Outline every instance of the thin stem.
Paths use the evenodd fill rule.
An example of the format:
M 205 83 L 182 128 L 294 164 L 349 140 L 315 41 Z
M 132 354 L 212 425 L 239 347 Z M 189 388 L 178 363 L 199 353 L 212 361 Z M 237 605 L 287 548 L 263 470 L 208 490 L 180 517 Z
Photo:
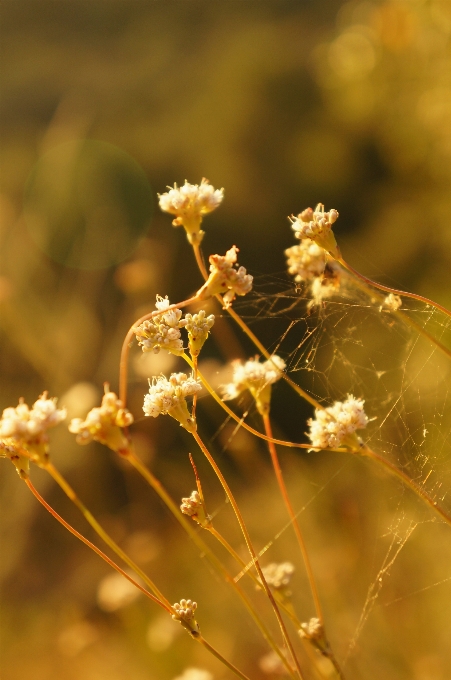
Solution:
M 207 642 L 203 636 L 199 634 L 193 638 L 204 646 L 210 653 L 218 659 L 226 666 L 237 676 L 243 680 L 249 680 L 248 676 L 245 675 L 240 671 L 232 664 L 225 659 L 218 651 Z
M 72 502 L 76 505 L 87 521 L 103 541 L 143 580 L 154 594 L 171 610 L 171 605 L 154 583 L 140 568 L 116 543 L 103 528 L 79 498 L 75 492 L 65 479 L 50 461 L 44 467 Z
M 451 350 L 444 345 L 410 317 L 407 313 L 400 309 L 394 309 L 389 312 L 399 319 L 407 326 L 414 329 L 428 340 L 434 344 L 449 358 L 451 358 Z M 351 271 L 348 271 L 348 276 L 349 274 L 353 277 L 355 285 L 364 293 L 374 301 L 374 299 L 378 300 L 383 305 L 385 298 L 374 290 L 358 276 Z
M 174 613 L 172 607 L 167 605 L 157 597 L 153 595 L 138 583 L 128 574 L 123 570 L 119 566 L 97 547 L 76 530 L 57 513 L 44 499 L 35 488 L 29 478 L 23 479 L 30 490 L 37 499 L 52 516 L 59 522 L 72 534 L 89 547 L 114 569 L 123 576 L 147 597 L 160 606 L 171 615 Z
M 270 454 L 273 467 L 282 497 L 295 532 L 302 555 L 306 570 L 311 590 L 314 603 L 316 616 L 323 627 L 323 615 L 317 587 L 307 550 L 297 517 L 288 494 L 279 461 L 275 445 L 272 441 L 268 441 L 268 447 Z M 272 428 L 269 413 L 262 416 L 267 436 L 272 438 Z
M 303 675 L 292 644 L 287 632 L 285 624 L 273 595 L 266 581 L 260 565 L 248 531 L 238 505 L 222 473 L 211 455 L 209 451 L 196 431 L 193 431 L 192 434 L 199 447 L 206 457 L 212 467 L 220 482 L 234 511 L 243 535 L 254 565 L 266 594 L 273 608 L 285 641 L 289 649 L 299 675 L 302 680 Z
M 172 309 L 181 308 L 185 307 L 197 301 L 197 294 L 192 297 L 184 301 L 170 305 L 163 310 L 155 310 L 141 317 L 135 321 L 128 331 L 124 339 L 121 351 L 119 373 L 119 396 L 125 409 L 127 397 L 128 365 L 128 359 L 130 344 L 134 335 L 134 328 L 149 319 L 164 313 Z
M 196 244 L 192 244 L 196 262 L 204 280 L 208 280 L 208 274 L 200 246 L 197 242 Z
M 353 453 L 359 453 L 373 460 L 384 467 L 389 473 L 399 479 L 419 497 L 433 510 L 449 525 L 451 526 L 451 516 L 429 495 L 425 489 L 414 481 L 400 469 L 388 460 L 368 447 L 366 444 L 362 444 L 358 450 L 354 450 Z
M 434 307 L 446 315 L 451 318 L 451 311 L 439 304 L 419 294 L 413 293 L 392 288 L 376 282 L 361 274 L 350 265 L 340 256 L 337 260 L 343 267 L 369 285 L 377 288 L 386 292 L 414 299 L 423 303 Z
M 180 509 L 169 495 L 160 482 L 133 452 L 130 451 L 124 455 L 131 464 L 147 482 L 158 495 L 168 508 L 199 549 L 205 556 L 213 567 L 234 589 L 240 597 L 268 643 L 281 659 L 289 670 L 291 670 L 285 658 L 250 601 L 231 575 L 203 540 L 191 522 L 181 513 Z

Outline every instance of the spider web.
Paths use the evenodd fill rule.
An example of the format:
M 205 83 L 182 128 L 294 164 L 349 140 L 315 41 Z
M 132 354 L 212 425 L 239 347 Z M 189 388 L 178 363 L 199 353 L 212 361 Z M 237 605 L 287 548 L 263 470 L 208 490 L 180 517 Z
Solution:
M 371 422 L 361 436 L 369 446 L 389 460 L 425 489 L 434 500 L 450 512 L 449 490 L 451 486 L 450 445 L 449 439 L 451 404 L 449 386 L 451 358 L 421 333 L 421 328 L 446 346 L 451 346 L 451 320 L 431 306 L 403 298 L 402 311 L 418 328 L 413 327 L 384 307 L 379 293 L 360 289 L 348 275 L 336 294 L 313 306 L 307 286 L 287 286 L 285 276 L 257 277 L 253 302 L 235 306 L 258 336 L 268 325 L 273 333 L 266 346 L 286 359 L 288 375 L 326 407 L 350 394 L 365 400 L 365 410 Z M 344 661 L 360 654 L 365 659 L 364 644 L 375 650 L 376 643 L 368 637 L 376 631 L 389 638 L 403 610 L 411 609 L 417 619 L 417 630 L 423 630 L 421 643 L 409 658 L 407 677 L 412 677 L 412 668 L 428 668 L 429 658 L 447 668 L 442 640 L 444 599 L 451 594 L 444 584 L 449 583 L 450 529 L 419 499 L 398 480 L 370 465 L 366 473 L 373 476 L 374 493 L 383 495 L 386 505 L 376 528 L 370 528 L 374 548 L 371 563 L 365 565 L 366 585 L 359 584 L 360 599 L 356 599 L 344 627 L 350 633 L 341 653 Z M 392 652 L 396 647 L 400 656 L 405 656 L 405 635 L 398 630 L 399 640 L 390 640 Z M 311 499 L 317 501 L 331 490 L 326 483 Z M 371 513 L 371 508 L 365 509 L 364 500 L 359 496 L 361 514 Z M 367 624 L 372 624 L 370 633 L 364 637 Z M 337 469 L 338 476 L 347 474 L 346 470 Z M 299 514 L 304 513 L 305 505 L 296 509 Z M 438 606 L 441 614 L 432 621 Z M 384 621 L 388 610 L 395 611 Z M 405 677 L 397 673 L 385 677 Z M 288 529 L 289 521 L 280 531 Z

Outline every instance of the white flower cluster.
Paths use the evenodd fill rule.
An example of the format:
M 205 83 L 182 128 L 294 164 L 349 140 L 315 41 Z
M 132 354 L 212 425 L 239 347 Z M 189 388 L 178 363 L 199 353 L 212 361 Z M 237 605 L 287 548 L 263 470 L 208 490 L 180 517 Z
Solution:
M 249 292 L 252 288 L 253 277 L 247 273 L 245 268 L 241 266 L 237 269 L 233 267 L 237 261 L 237 254 L 239 250 L 235 245 L 226 252 L 225 256 L 213 255 L 209 256 L 210 268 L 210 275 L 203 287 L 199 290 L 198 295 L 201 300 L 222 293 L 225 306 L 229 306 L 236 296 L 236 295 L 243 296 Z
M 133 329 L 139 344 L 142 348 L 143 352 L 153 351 L 154 354 L 158 354 L 160 349 L 164 349 L 171 353 L 178 355 L 183 354 L 183 344 L 181 337 L 180 329 L 184 323 L 181 322 L 182 312 L 180 309 L 171 309 L 165 312 L 145 321 L 141 324 Z M 163 311 L 169 308 L 170 304 L 167 296 L 163 298 L 157 294 L 156 307 L 158 311 Z
M 218 207 L 223 199 L 223 189 L 217 190 L 203 177 L 200 185 L 195 185 L 188 183 L 185 179 L 185 184 L 179 188 L 174 183 L 174 188 L 168 187 L 169 191 L 159 195 L 159 204 L 162 211 L 176 215 L 176 219 L 171 223 L 175 226 L 184 226 L 187 232 L 188 240 L 192 243 L 198 244 L 202 240 L 204 232 L 200 230 L 200 224 L 204 215 L 209 213 Z
M 194 618 L 194 614 L 197 607 L 197 603 L 189 599 L 181 599 L 179 603 L 174 603 L 173 607 L 176 613 L 171 617 L 175 620 L 188 622 Z
M 187 313 L 183 321 L 182 322 L 188 333 L 190 351 L 192 356 L 198 356 L 202 347 L 206 340 L 211 329 L 215 322 L 215 318 L 213 314 L 206 316 L 205 310 L 201 310 L 196 314 Z
M 144 399 L 143 410 L 146 416 L 157 417 L 161 414 L 167 414 L 178 420 L 185 429 L 192 431 L 196 427 L 187 408 L 186 397 L 194 394 L 201 390 L 201 385 L 198 379 L 194 379 L 193 376 L 189 377 L 183 373 L 172 373 L 169 380 L 164 376 L 154 377 L 152 381 L 149 381 L 149 390 Z
M 184 351 L 181 335 L 181 329 L 185 327 L 188 331 L 189 347 L 193 356 L 197 356 L 206 340 L 215 320 L 214 314 L 207 316 L 204 309 L 193 315 L 188 312 L 182 320 L 182 310 L 175 308 L 169 310 L 170 304 L 167 296 L 163 298 L 157 294 L 156 306 L 157 310 L 163 312 L 145 321 L 133 329 L 139 344 L 144 352 L 152 351 L 156 355 L 163 349 L 180 357 Z
M 10 407 L 5 409 L 0 420 L 0 438 L 9 438 L 25 446 L 43 443 L 47 442 L 47 430 L 54 427 L 64 420 L 67 414 L 66 409 L 58 409 L 56 405 L 57 399 L 47 399 L 47 392 L 44 392 L 30 409 L 23 399 L 20 399 L 17 407 Z
M 312 640 L 318 639 L 322 638 L 324 634 L 323 627 L 320 620 L 316 617 L 312 617 L 308 622 L 301 623 L 301 627 L 299 631 L 299 635 L 304 638 Z
M 273 355 L 269 360 L 261 363 L 257 358 L 249 360 L 243 364 L 240 360 L 232 362 L 234 371 L 231 383 L 222 386 L 222 394 L 224 400 L 230 400 L 236 398 L 244 391 L 248 389 L 256 401 L 257 407 L 262 414 L 268 412 L 271 395 L 271 385 L 280 379 L 286 366 L 285 361 L 277 355 Z
M 309 308 L 322 305 L 323 300 L 339 293 L 340 289 L 342 271 L 338 270 L 339 265 L 333 266 L 334 262 L 329 264 L 331 268 L 328 273 L 332 276 L 323 276 L 314 278 L 311 283 L 310 287 L 311 299 L 308 306 Z
M 285 250 L 285 255 L 287 256 L 288 272 L 295 276 L 295 282 L 309 281 L 323 274 L 326 264 L 326 255 L 325 250 L 310 239 L 303 239 L 300 243 Z
M 295 570 L 295 568 L 293 564 L 289 562 L 284 562 L 282 563 L 272 563 L 262 568 L 262 572 L 268 585 L 277 590 L 284 589 L 289 585 L 292 576 Z
M 69 431 L 77 435 L 76 440 L 80 444 L 86 444 L 93 440 L 99 441 L 115 451 L 121 451 L 126 449 L 128 444 L 126 439 L 120 429 L 125 428 L 133 423 L 133 416 L 128 410 L 124 408 L 122 402 L 115 393 L 109 391 L 108 385 L 105 385 L 105 393 L 102 399 L 101 406 L 93 408 L 87 415 L 84 421 L 80 418 L 76 418 L 72 420 L 69 426 Z
M 292 215 L 290 219 L 295 236 L 300 239 L 310 239 L 316 241 L 317 237 L 327 232 L 339 217 L 339 213 L 335 209 L 325 212 L 323 204 L 319 203 L 313 212 L 312 208 L 307 208 L 296 217 Z
M 347 399 L 343 402 L 337 401 L 330 407 L 315 410 L 315 419 L 311 419 L 307 422 L 311 430 L 308 434 L 312 444 L 312 448 L 319 449 L 339 447 L 341 444 L 354 443 L 351 438 L 357 430 L 365 428 L 368 422 L 368 419 L 364 411 L 364 401 L 360 399 L 355 399 L 352 395 L 348 395 Z

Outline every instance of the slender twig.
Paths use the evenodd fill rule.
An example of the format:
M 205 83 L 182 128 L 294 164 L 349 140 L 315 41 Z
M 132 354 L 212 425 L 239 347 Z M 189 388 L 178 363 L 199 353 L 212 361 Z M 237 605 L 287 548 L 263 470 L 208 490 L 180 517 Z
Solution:
M 89 547 L 114 569 L 123 576 L 151 600 L 160 606 L 171 615 L 174 614 L 173 608 L 162 601 L 144 588 L 96 546 L 87 539 L 75 529 L 58 514 L 44 499 L 35 488 L 29 478 L 25 478 L 24 480 L 30 490 L 37 499 L 52 516 L 59 522 L 72 534 Z
M 79 498 L 72 488 L 61 474 L 51 462 L 47 462 L 44 467 L 47 471 L 62 489 L 71 501 L 76 505 L 90 525 L 103 541 L 137 574 L 156 596 L 170 608 L 171 605 L 154 583 L 147 575 L 118 545 L 103 528 Z
M 303 675 L 284 622 L 274 597 L 267 583 L 263 573 L 255 550 L 252 543 L 250 536 L 240 510 L 235 498 L 228 484 L 218 466 L 211 455 L 208 449 L 196 431 L 193 431 L 192 434 L 199 447 L 209 462 L 218 478 L 234 511 L 252 560 L 262 584 L 264 590 L 271 603 L 283 635 L 285 641 L 295 664 L 301 680 Z

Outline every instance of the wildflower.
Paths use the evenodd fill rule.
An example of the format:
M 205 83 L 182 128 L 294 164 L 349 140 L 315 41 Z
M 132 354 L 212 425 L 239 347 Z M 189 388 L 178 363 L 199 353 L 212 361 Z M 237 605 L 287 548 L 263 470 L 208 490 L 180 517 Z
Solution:
M 181 599 L 180 602 L 173 605 L 175 612 L 172 616 L 174 620 L 178 621 L 191 632 L 198 635 L 199 627 L 194 617 L 194 613 L 197 608 L 197 603 L 189 599 Z
M 257 357 L 242 364 L 240 360 L 233 361 L 233 365 L 234 369 L 232 382 L 222 387 L 224 400 L 230 400 L 235 398 L 242 392 L 247 389 L 250 391 L 256 402 L 257 408 L 262 415 L 269 413 L 271 394 L 271 385 L 281 378 L 286 365 L 284 359 L 274 354 L 270 359 L 262 363 L 259 362 Z
M 385 308 L 391 311 L 397 311 L 402 305 L 402 300 L 400 296 L 391 293 L 387 296 L 386 296 L 380 309 Z
M 72 420 L 69 426 L 69 431 L 77 435 L 76 439 L 77 443 L 84 445 L 94 440 L 104 444 L 114 451 L 125 454 L 129 447 L 127 439 L 121 429 L 127 427 L 133 423 L 133 415 L 124 407 L 122 402 L 114 392 L 109 391 L 109 386 L 105 383 L 105 393 L 102 399 L 101 406 L 93 408 L 87 415 L 84 421 L 80 418 L 76 418 Z
M 326 264 L 326 255 L 325 250 L 310 239 L 305 239 L 301 240 L 300 244 L 284 250 L 288 260 L 287 262 L 289 274 L 295 275 L 295 282 L 309 281 L 323 274 Z
M 330 253 L 333 257 L 338 258 L 340 255 L 332 229 L 332 226 L 338 218 L 339 214 L 335 209 L 325 212 L 323 203 L 319 203 L 313 212 L 312 208 L 308 208 L 302 212 L 296 217 L 293 215 L 289 218 L 296 237 L 300 239 L 310 239 Z
M 178 420 L 183 427 L 193 433 L 196 429 L 196 425 L 189 412 L 187 406 L 186 397 L 195 393 L 201 390 L 201 385 L 198 379 L 194 379 L 192 375 L 189 379 L 185 373 L 172 373 L 169 381 L 164 375 L 157 378 L 153 378 L 152 382 L 149 381 L 149 393 L 145 396 L 143 409 L 146 416 L 150 416 L 155 418 L 161 414 L 167 414 Z
M 200 228 L 203 216 L 217 208 L 223 200 L 223 189 L 217 190 L 203 177 L 200 185 L 195 185 L 189 184 L 185 179 L 185 184 L 179 188 L 174 183 L 174 188 L 168 187 L 169 191 L 159 195 L 159 204 L 162 211 L 176 215 L 176 219 L 172 221 L 173 226 L 183 226 L 186 230 L 188 241 L 194 245 L 198 245 L 202 241 L 204 233 Z
M 183 344 L 181 337 L 180 328 L 184 324 L 181 322 L 182 312 L 180 309 L 171 309 L 165 312 L 145 321 L 141 324 L 133 329 L 139 344 L 142 348 L 143 352 L 153 351 L 153 353 L 158 354 L 160 349 L 164 349 L 171 353 L 179 356 L 183 354 Z M 170 304 L 167 296 L 163 298 L 157 294 L 156 307 L 158 311 L 163 311 L 169 308 Z
M 211 525 L 210 518 L 206 512 L 204 503 L 198 491 L 192 491 L 190 498 L 182 498 L 182 503 L 180 507 L 182 513 L 189 516 L 201 526 L 205 528 L 209 527 Z
M 355 399 L 352 395 L 348 395 L 347 399 L 343 402 L 337 401 L 330 407 L 315 410 L 315 419 L 311 419 L 307 422 L 311 430 L 308 434 L 314 449 L 332 448 L 340 446 L 342 444 L 354 448 L 358 444 L 358 440 L 355 434 L 356 430 L 365 428 L 368 422 L 368 419 L 363 409 L 364 401 L 360 399 Z
M 287 589 L 295 569 L 293 564 L 289 562 L 285 562 L 281 563 L 272 563 L 261 569 L 263 573 L 267 584 L 275 590 L 279 591 L 285 597 L 291 596 L 291 592 Z
M 226 252 L 225 256 L 215 255 L 209 256 L 210 268 L 210 275 L 207 281 L 198 292 L 199 299 L 203 299 L 217 295 L 222 293 L 225 307 L 229 307 L 236 295 L 242 296 L 248 293 L 252 288 L 253 277 L 246 273 L 246 269 L 241 266 L 237 269 L 234 268 L 239 250 L 236 246 L 232 246 L 232 248 Z
M 210 330 L 215 322 L 215 318 L 213 314 L 206 316 L 206 312 L 201 309 L 198 313 L 193 315 L 189 313 L 187 313 L 181 323 L 188 331 L 189 347 L 192 358 L 198 356 L 203 345 L 208 337 Z
M 11 441 L 11 446 L 24 448 L 38 463 L 45 464 L 48 456 L 48 436 L 47 431 L 57 425 L 65 419 L 67 414 L 66 409 L 57 409 L 57 399 L 48 399 L 45 391 L 33 405 L 31 410 L 21 397 L 17 407 L 10 407 L 5 409 L 0 420 L 0 439 Z
M 330 647 L 326 637 L 325 637 L 323 625 L 318 617 L 313 617 L 307 622 L 301 623 L 301 626 L 298 632 L 301 638 L 309 640 L 316 649 L 320 651 L 323 655 L 328 656 L 330 655 Z

